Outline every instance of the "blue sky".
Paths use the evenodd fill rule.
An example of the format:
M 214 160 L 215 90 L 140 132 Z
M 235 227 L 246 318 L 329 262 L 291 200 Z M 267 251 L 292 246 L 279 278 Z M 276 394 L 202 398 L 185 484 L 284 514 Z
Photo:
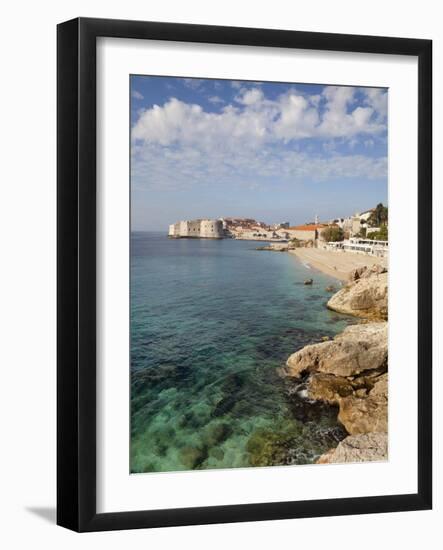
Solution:
M 299 84 L 139 76 L 132 76 L 130 84 L 131 104 L 131 213 L 133 230 L 166 230 L 168 225 L 178 220 L 202 217 L 245 216 L 272 223 L 287 221 L 297 224 L 312 220 L 316 214 L 323 220 L 365 210 L 380 202 L 387 203 L 387 89 Z

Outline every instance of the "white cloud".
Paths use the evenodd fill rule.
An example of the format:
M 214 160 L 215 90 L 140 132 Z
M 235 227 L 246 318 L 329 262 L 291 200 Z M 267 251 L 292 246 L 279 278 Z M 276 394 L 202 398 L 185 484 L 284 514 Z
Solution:
M 144 98 L 144 97 L 141 93 L 136 90 L 133 90 L 131 95 L 132 95 L 133 98 L 139 100 L 143 100 Z
M 226 102 L 221 98 L 218 96 L 210 96 L 209 98 L 208 96 L 208 101 L 214 104 L 222 104 Z
M 156 105 L 143 111 L 132 129 L 133 149 L 133 176 L 138 185 L 172 188 L 221 183 L 249 182 L 264 179 L 276 179 L 290 183 L 305 180 L 319 181 L 334 178 L 359 178 L 368 180 L 386 178 L 387 160 L 385 156 L 377 158 L 360 154 L 340 155 L 336 152 L 335 142 L 353 147 L 366 142 L 384 139 L 386 132 L 387 94 L 384 90 L 360 89 L 345 87 L 326 87 L 321 94 L 307 95 L 292 89 L 274 99 L 267 99 L 260 88 L 245 88 L 239 86 L 235 104 L 224 105 L 218 113 L 205 111 L 200 105 L 186 103 L 172 97 L 162 106 Z M 212 96 L 209 100 L 219 104 L 219 96 Z M 312 139 L 307 144 L 300 139 Z
M 184 78 L 183 80 L 183 84 L 187 87 L 193 90 L 195 90 L 199 89 L 204 82 L 204 80 L 203 79 L 193 78 Z
M 375 112 L 378 119 L 382 121 L 386 118 L 387 114 L 388 105 L 387 100 L 388 99 L 386 91 L 384 89 L 376 88 L 366 88 L 366 96 L 365 103 L 375 110 Z
M 256 117 L 253 111 L 247 110 L 242 113 L 232 106 L 224 107 L 221 113 L 215 113 L 205 112 L 199 105 L 184 103 L 175 98 L 171 98 L 163 107 L 155 105 L 142 114 L 132 131 L 132 139 L 153 143 L 158 143 L 164 146 L 174 144 L 179 144 L 183 146 L 193 145 L 197 148 L 209 149 L 213 147 L 230 144 L 234 147 L 236 141 L 241 140 L 257 141 L 262 138 L 265 131 L 264 122 L 261 117 Z
M 326 109 L 319 130 L 319 135 L 327 137 L 350 137 L 360 133 L 365 134 L 378 134 L 382 132 L 387 128 L 383 117 L 379 111 L 376 117 L 371 118 L 375 111 L 376 107 L 380 108 L 387 99 L 386 93 L 383 98 L 377 98 L 379 104 L 376 106 L 374 102 L 368 94 L 371 89 L 363 89 L 365 107 L 359 106 L 352 108 L 356 100 L 355 96 L 357 89 L 350 87 L 340 87 L 330 86 L 325 88 L 322 94 L 326 101 Z
M 301 95 L 297 95 L 291 93 L 280 98 L 278 118 L 275 123 L 274 133 L 278 138 L 282 138 L 286 140 L 311 137 L 319 131 L 319 118 L 318 109 L 309 102 L 306 98 Z
M 364 99 L 356 106 L 356 89 L 349 87 L 326 87 L 321 95 L 307 96 L 292 90 L 273 100 L 267 99 L 259 88 L 242 89 L 236 98 L 237 105 L 228 105 L 219 113 L 207 113 L 198 105 L 185 103 L 173 97 L 162 106 L 156 105 L 142 113 L 133 129 L 132 136 L 136 139 L 168 145 L 172 143 L 199 144 L 205 143 L 210 146 L 225 140 L 232 144 L 238 140 L 251 140 L 254 145 L 257 140 L 267 142 L 288 141 L 306 138 L 321 138 L 325 139 L 340 138 L 350 139 L 357 135 L 378 136 L 386 131 L 386 109 L 387 93 L 377 90 L 375 94 L 371 89 L 360 89 Z
M 235 99 L 236 102 L 247 106 L 262 103 L 264 99 L 264 95 L 262 91 L 256 88 L 248 89 L 243 88 L 239 91 L 241 92 Z
M 290 185 L 306 182 L 317 182 L 348 179 L 361 180 L 379 180 L 387 177 L 387 157 L 372 158 L 360 154 L 340 155 L 333 152 L 326 156 L 314 155 L 303 152 L 282 150 L 278 148 L 266 148 L 258 150 L 240 148 L 227 154 L 223 150 L 215 149 L 208 153 L 191 147 L 173 148 L 165 148 L 157 144 L 145 144 L 135 148 L 133 153 L 132 172 L 133 180 L 139 187 L 168 189 L 172 190 L 190 188 L 196 185 L 205 186 L 232 184 L 244 185 L 248 182 L 277 181 Z

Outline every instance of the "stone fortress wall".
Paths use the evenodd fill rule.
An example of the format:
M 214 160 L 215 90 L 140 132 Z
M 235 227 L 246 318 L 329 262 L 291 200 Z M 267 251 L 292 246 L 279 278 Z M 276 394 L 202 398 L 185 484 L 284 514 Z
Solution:
M 209 238 L 218 239 L 223 238 L 224 234 L 222 221 L 217 219 L 199 219 L 195 220 L 187 220 L 178 222 L 169 226 L 168 236 L 175 238 Z
M 200 225 L 200 238 L 223 238 L 223 225 L 221 220 L 207 219 L 202 219 Z

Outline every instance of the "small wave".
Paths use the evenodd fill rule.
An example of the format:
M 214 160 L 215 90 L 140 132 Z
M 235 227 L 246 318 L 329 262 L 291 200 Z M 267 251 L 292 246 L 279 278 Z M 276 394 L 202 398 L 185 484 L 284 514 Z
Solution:
M 311 269 L 311 267 L 308 263 L 302 262 L 304 266 L 308 269 Z

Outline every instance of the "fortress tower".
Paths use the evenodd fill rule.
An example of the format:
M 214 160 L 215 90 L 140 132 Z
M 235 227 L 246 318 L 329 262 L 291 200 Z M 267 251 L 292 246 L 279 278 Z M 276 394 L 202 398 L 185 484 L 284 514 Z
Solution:
M 207 238 L 220 239 L 224 237 L 223 224 L 222 220 L 216 219 L 199 219 L 195 220 L 185 220 L 169 225 L 168 234 L 169 237 L 180 238 Z
M 223 224 L 221 220 L 209 219 L 203 219 L 200 223 L 200 238 L 214 238 L 218 239 L 223 237 Z

